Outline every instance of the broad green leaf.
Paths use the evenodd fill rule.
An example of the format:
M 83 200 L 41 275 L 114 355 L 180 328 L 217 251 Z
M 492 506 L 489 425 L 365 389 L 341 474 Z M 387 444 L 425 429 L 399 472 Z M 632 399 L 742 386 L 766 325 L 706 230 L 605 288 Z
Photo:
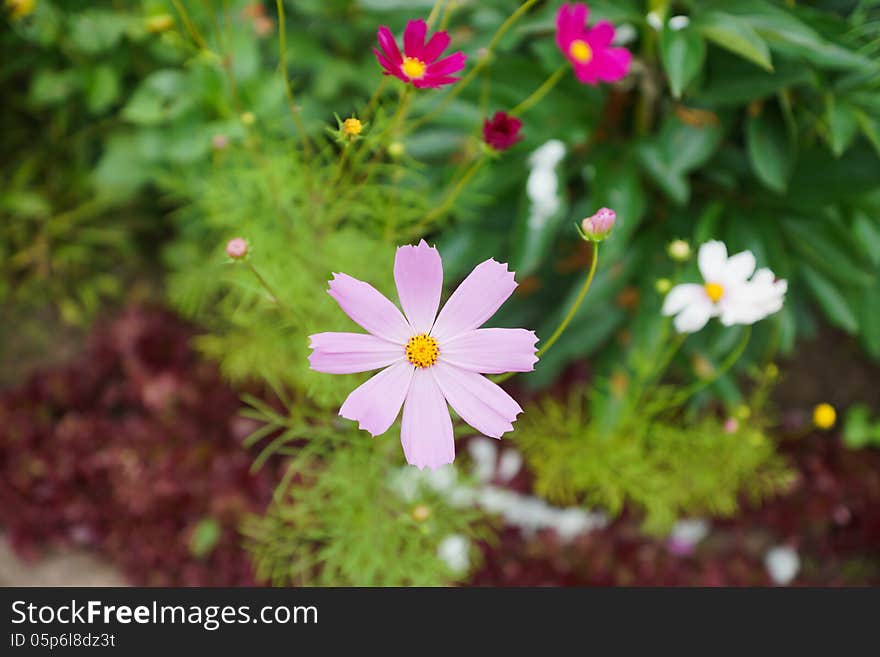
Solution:
M 829 95 L 827 102 L 826 118 L 828 126 L 830 144 L 835 156 L 840 157 L 843 153 L 852 143 L 859 129 L 858 117 L 854 109 L 847 104 Z
M 86 101 L 89 111 L 94 114 L 100 114 L 109 108 L 119 97 L 121 91 L 118 73 L 112 66 L 103 63 L 88 71 L 85 84 Z
M 790 238 L 795 248 L 803 258 L 832 278 L 847 285 L 870 286 L 876 284 L 873 274 L 858 266 L 860 259 L 847 245 L 842 245 L 838 242 L 834 233 L 821 223 L 802 219 L 783 219 L 782 225 L 785 235 Z
M 856 315 L 847 301 L 835 286 L 821 274 L 807 265 L 802 265 L 801 270 L 803 277 L 814 297 L 821 307 L 830 323 L 851 334 L 857 333 L 859 329 L 859 323 Z
M 880 265 L 880 227 L 863 212 L 857 212 L 853 226 L 853 231 L 856 241 L 873 264 Z
M 660 39 L 660 49 L 662 61 L 666 71 L 672 93 L 675 98 L 680 98 L 683 91 L 701 70 L 705 57 L 706 49 L 704 40 L 697 30 L 688 27 L 678 30 L 671 29 L 667 24 L 663 29 Z
M 726 12 L 712 10 L 698 16 L 696 20 L 696 27 L 705 37 L 720 46 L 754 63 L 768 71 L 773 71 L 773 66 L 769 49 L 766 43 L 750 25 L 744 20 Z
M 880 309 L 880 286 L 873 286 L 864 288 L 859 304 L 862 334 L 862 343 L 867 351 L 876 359 L 880 359 Z
M 759 179 L 769 188 L 780 193 L 785 191 L 793 168 L 794 152 L 785 123 L 774 107 L 766 107 L 756 116 L 748 116 L 746 127 L 746 136 L 747 148 L 752 168 Z
M 126 31 L 132 21 L 129 15 L 123 12 L 97 9 L 92 9 L 73 15 L 70 21 L 69 39 L 71 43 L 81 52 L 93 54 L 109 50 L 115 46 Z
M 878 156 L 880 156 L 880 120 L 861 110 L 856 110 L 856 116 L 862 133 L 876 151 Z
M 645 144 L 637 151 L 639 161 L 645 171 L 664 192 L 679 206 L 684 206 L 690 198 L 690 186 L 686 177 L 677 169 L 669 165 L 661 148 L 656 144 Z
M 122 116 L 130 122 L 141 125 L 155 125 L 176 118 L 193 105 L 197 91 L 191 88 L 186 75 L 181 71 L 174 69 L 164 69 L 153 73 L 145 79 L 134 93 L 122 111 Z
M 74 92 L 76 88 L 77 77 L 74 70 L 60 71 L 54 71 L 50 69 L 42 69 L 37 72 L 32 80 L 29 94 L 31 102 L 40 107 L 52 105 L 62 102 Z

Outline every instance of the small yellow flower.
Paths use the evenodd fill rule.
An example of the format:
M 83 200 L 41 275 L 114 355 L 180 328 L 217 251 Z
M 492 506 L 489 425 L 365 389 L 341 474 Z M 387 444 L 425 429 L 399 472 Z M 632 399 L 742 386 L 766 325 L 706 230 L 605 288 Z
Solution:
M 16 20 L 23 18 L 33 12 L 36 4 L 36 0 L 5 0 L 5 4 L 10 13 L 12 19 Z
M 690 259 L 692 253 L 690 245 L 687 241 L 681 239 L 677 239 L 667 244 L 667 252 L 670 258 L 679 262 L 684 262 Z
M 250 126 L 254 124 L 256 118 L 253 112 L 247 111 L 242 113 L 240 117 L 241 122 L 246 126 Z
M 833 427 L 836 421 L 836 411 L 834 407 L 827 403 L 820 403 L 813 408 L 813 422 L 816 427 L 823 430 L 827 430 Z
M 429 518 L 431 514 L 430 508 L 426 505 L 420 504 L 413 509 L 411 514 L 413 519 L 419 522 L 423 522 Z
M 343 122 L 342 129 L 343 134 L 348 137 L 355 137 L 361 134 L 363 127 L 362 122 L 358 119 L 353 117 L 347 119 Z

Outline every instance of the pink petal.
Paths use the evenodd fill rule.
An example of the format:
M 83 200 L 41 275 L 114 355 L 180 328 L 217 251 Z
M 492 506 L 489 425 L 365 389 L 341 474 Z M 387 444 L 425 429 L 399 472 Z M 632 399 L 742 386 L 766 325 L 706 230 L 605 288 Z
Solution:
M 614 38 L 615 33 L 615 29 L 612 23 L 603 20 L 596 23 L 594 27 L 590 29 L 587 35 L 587 40 L 592 50 L 601 50 L 606 48 L 610 45 Z
M 460 77 L 440 77 L 427 75 L 419 80 L 412 80 L 413 85 L 418 88 L 435 88 L 454 83 L 461 79 Z
M 436 76 L 434 77 L 446 76 L 459 71 L 464 68 L 467 58 L 465 54 L 461 52 L 456 52 L 454 54 L 428 65 L 426 71 L 426 76 Z
M 586 5 L 582 3 L 575 3 L 571 5 L 566 4 L 561 7 L 557 15 L 557 44 L 561 51 L 568 56 L 568 50 L 572 41 L 579 38 L 583 37 L 588 14 L 588 9 Z
M 487 436 L 500 438 L 503 433 L 513 430 L 512 423 L 523 409 L 501 388 L 481 375 L 438 362 L 431 370 L 444 397 L 460 417 L 469 425 Z
M 321 372 L 333 374 L 344 374 L 368 371 L 385 367 L 404 357 L 404 353 L 400 345 L 394 344 L 369 334 L 326 332 L 310 336 L 310 346 L 314 351 L 309 357 L 311 369 Z
M 378 49 L 374 48 L 372 49 L 380 64 L 385 70 L 382 74 L 387 75 L 392 75 L 406 82 L 409 79 L 401 73 L 399 66 L 395 67 L 391 63 Z
M 422 239 L 418 246 L 402 246 L 397 249 L 394 268 L 394 276 L 401 305 L 410 324 L 416 333 L 429 333 L 436 317 L 442 290 L 443 272 L 441 258 L 436 248 L 430 246 Z
M 625 77 L 628 73 L 632 57 L 630 52 L 626 49 L 622 48 L 609 48 L 599 52 L 594 60 L 596 67 L 596 74 L 599 79 L 606 82 L 615 82 Z
M 377 35 L 378 41 L 388 60 L 394 66 L 400 66 L 403 60 L 394 37 L 389 28 L 385 26 L 379 26 Z
M 573 68 L 577 79 L 580 83 L 595 85 L 598 81 L 596 65 L 596 60 L 595 59 L 586 64 L 582 64 L 573 62 Z
M 413 377 L 414 366 L 403 360 L 380 372 L 351 392 L 339 411 L 339 415 L 349 420 L 358 421 L 360 429 L 365 430 L 375 437 L 386 432 L 397 418 Z
M 431 63 L 447 48 L 450 42 L 450 38 L 446 31 L 437 31 L 430 39 L 425 46 L 422 52 L 423 61 L 426 63 Z
M 401 441 L 407 462 L 420 468 L 428 467 L 432 470 L 453 462 L 455 454 L 452 423 L 445 399 L 431 372 L 435 368 L 417 369 L 413 375 L 411 385 L 405 401 L 401 431 Z
M 508 271 L 506 264 L 499 263 L 492 258 L 478 265 L 453 293 L 441 311 L 435 323 L 432 335 L 438 339 L 442 345 L 445 340 L 449 340 L 463 333 L 477 328 L 489 319 L 512 293 L 517 286 L 513 273 Z
M 370 333 L 391 342 L 398 344 L 405 344 L 411 336 L 411 328 L 395 305 L 370 285 L 345 274 L 334 274 L 334 279 L 330 281 L 328 293 L 336 300 L 344 312 L 353 320 Z
M 410 20 L 407 24 L 403 34 L 404 44 L 404 53 L 406 56 L 416 58 L 424 61 L 423 56 L 424 41 L 427 31 L 427 24 L 423 19 Z
M 538 339 L 534 332 L 523 329 L 493 328 L 483 328 L 461 334 L 449 341 L 443 343 L 440 358 L 442 362 L 473 372 L 486 373 L 523 372 L 532 371 L 537 360 L 535 345 Z

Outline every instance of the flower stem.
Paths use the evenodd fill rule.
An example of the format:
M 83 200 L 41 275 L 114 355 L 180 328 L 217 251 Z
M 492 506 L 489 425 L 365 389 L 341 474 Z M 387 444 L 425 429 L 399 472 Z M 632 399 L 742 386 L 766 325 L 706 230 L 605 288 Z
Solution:
M 540 358 L 551 348 L 564 332 L 573 319 L 587 294 L 591 286 L 597 269 L 599 249 L 599 242 L 591 242 L 593 248 L 591 265 L 588 273 L 583 285 L 580 290 L 577 297 L 568 312 L 554 332 L 551 336 L 538 351 L 536 355 Z M 507 380 L 515 374 L 515 372 L 508 372 L 492 379 L 496 384 Z
M 295 103 L 295 99 L 289 77 L 287 68 L 286 47 L 285 16 L 283 4 L 283 0 L 276 0 L 276 4 L 278 16 L 279 48 L 279 67 L 283 78 L 285 89 L 290 111 L 294 122 L 301 138 L 305 159 L 308 160 L 311 155 L 311 145 L 303 122 Z
M 279 297 L 265 279 L 254 266 L 252 263 L 248 262 L 246 264 L 249 269 L 254 275 L 258 281 L 270 297 L 271 301 L 279 307 L 283 307 Z
M 747 324 L 740 341 L 736 348 L 732 351 L 715 372 L 713 377 L 695 383 L 687 387 L 672 399 L 669 406 L 678 406 L 683 404 L 694 395 L 715 382 L 727 372 L 739 359 L 747 347 L 751 334 L 752 326 Z
M 515 10 L 497 30 L 486 47 L 484 56 L 480 58 L 473 68 L 455 85 L 435 109 L 412 123 L 409 129 L 411 131 L 432 120 L 443 112 L 448 105 L 456 98 L 491 60 L 493 48 L 504 35 L 538 0 L 526 0 L 520 7 Z
M 450 209 L 468 183 L 484 164 L 487 157 L 480 157 L 471 165 L 458 181 L 442 203 L 426 214 L 422 220 L 417 224 L 414 230 L 414 234 L 417 238 L 424 232 L 433 220 L 440 217 Z
M 539 87 L 529 96 L 510 111 L 509 114 L 515 116 L 521 115 L 542 100 L 545 95 L 555 87 L 568 68 L 568 64 L 563 64 Z

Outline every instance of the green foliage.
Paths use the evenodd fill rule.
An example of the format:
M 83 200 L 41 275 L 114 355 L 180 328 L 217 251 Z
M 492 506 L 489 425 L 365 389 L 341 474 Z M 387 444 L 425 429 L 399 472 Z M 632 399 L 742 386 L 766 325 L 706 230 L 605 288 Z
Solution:
M 843 430 L 844 443 L 850 448 L 859 449 L 866 447 L 880 447 L 880 420 L 872 420 L 869 407 L 860 403 L 851 407 L 847 412 Z
M 594 412 L 597 399 L 584 389 L 575 389 L 563 400 L 548 396 L 526 409 L 514 437 L 536 475 L 535 491 L 560 504 L 580 503 L 619 514 L 625 505 L 643 514 L 645 531 L 665 534 L 679 517 L 691 515 L 733 516 L 742 500 L 754 502 L 783 489 L 792 481 L 766 432 L 759 408 L 751 407 L 748 422 L 742 422 L 730 433 L 715 416 L 707 415 L 696 421 L 685 421 L 668 406 L 679 393 L 675 387 L 658 386 L 645 393 L 636 412 L 626 414 L 612 431 L 606 431 Z
M 244 530 L 259 578 L 277 585 L 360 586 L 438 586 L 458 581 L 465 573 L 453 571 L 438 554 L 438 546 L 447 536 L 458 535 L 470 540 L 472 564 L 479 558 L 472 541 L 489 539 L 489 526 L 482 512 L 472 508 L 453 507 L 440 495 L 428 487 L 420 487 L 413 500 L 404 496 L 394 485 L 395 475 L 403 465 L 396 436 L 371 439 L 349 423 L 328 422 L 328 415 L 310 413 L 306 399 L 289 404 L 283 413 L 253 399 L 247 415 L 264 423 L 263 429 L 250 440 L 265 439 L 269 442 L 257 463 L 273 454 L 288 456 L 287 475 L 264 516 L 250 518 Z

